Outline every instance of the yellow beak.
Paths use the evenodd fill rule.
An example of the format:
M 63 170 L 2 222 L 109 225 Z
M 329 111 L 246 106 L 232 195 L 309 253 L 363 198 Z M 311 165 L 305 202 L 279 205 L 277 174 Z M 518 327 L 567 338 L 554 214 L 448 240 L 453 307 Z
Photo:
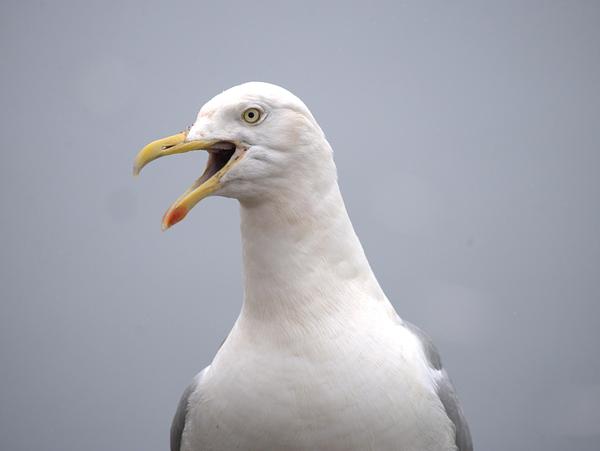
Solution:
M 136 156 L 133 169 L 133 173 L 136 177 L 145 165 L 154 160 L 163 156 L 170 155 L 178 153 L 182 153 L 193 150 L 198 150 L 203 148 L 204 143 L 200 141 L 194 141 L 186 142 L 187 132 L 182 132 L 177 134 L 154 141 L 145 146 Z
M 187 132 L 181 132 L 152 142 L 144 147 L 135 158 L 133 170 L 134 175 L 138 175 L 142 168 L 150 162 L 160 157 L 197 150 L 206 150 L 210 152 L 209 161 L 203 175 L 178 199 L 174 202 L 164 215 L 161 228 L 165 230 L 183 219 L 187 214 L 197 203 L 217 190 L 221 185 L 220 180 L 233 164 L 239 160 L 247 149 L 241 146 L 235 146 L 235 151 L 232 143 L 224 143 L 231 147 L 226 151 L 232 154 L 222 166 L 211 160 L 212 153 L 223 152 L 223 146 L 218 146 L 219 140 L 194 140 L 186 141 Z M 224 161 L 222 156 L 214 160 Z

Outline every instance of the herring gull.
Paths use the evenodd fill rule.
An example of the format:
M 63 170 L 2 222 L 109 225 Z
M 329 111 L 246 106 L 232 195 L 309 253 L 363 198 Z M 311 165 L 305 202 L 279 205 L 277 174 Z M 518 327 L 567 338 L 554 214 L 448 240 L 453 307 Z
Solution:
M 470 433 L 451 383 L 433 344 L 422 331 L 399 317 L 376 280 L 348 216 L 340 191 L 331 147 L 310 111 L 300 99 L 281 87 L 266 83 L 252 82 L 236 86 L 214 97 L 202 107 L 193 126 L 183 132 L 151 143 L 141 150 L 134 162 L 134 174 L 155 158 L 195 150 L 206 150 L 209 155 L 205 173 L 168 209 L 162 221 L 163 230 L 182 220 L 197 202 L 210 195 L 234 198 L 240 203 L 243 262 L 244 301 L 239 317 L 209 366 L 197 375 L 182 396 L 171 427 L 171 451 L 367 450 L 436 451 L 472 451 Z

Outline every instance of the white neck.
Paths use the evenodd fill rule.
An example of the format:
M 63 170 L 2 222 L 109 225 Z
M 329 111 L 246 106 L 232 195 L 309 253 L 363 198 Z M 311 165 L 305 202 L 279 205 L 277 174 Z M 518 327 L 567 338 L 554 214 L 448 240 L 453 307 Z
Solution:
M 321 327 L 333 317 L 338 324 L 350 315 L 354 316 L 364 309 L 374 309 L 373 303 L 388 302 L 372 272 L 359 240 L 354 231 L 346 210 L 335 176 L 327 182 L 315 187 L 294 190 L 281 197 L 258 203 L 241 203 L 241 226 L 243 255 L 245 299 L 239 321 L 270 327 L 274 325 L 289 329 L 308 330 Z

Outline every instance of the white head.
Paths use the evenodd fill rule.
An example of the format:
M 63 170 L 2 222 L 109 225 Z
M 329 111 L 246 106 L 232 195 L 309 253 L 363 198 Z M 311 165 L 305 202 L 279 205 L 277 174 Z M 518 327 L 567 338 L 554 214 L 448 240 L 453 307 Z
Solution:
M 251 82 L 236 86 L 214 97 L 202 107 L 195 122 L 189 130 L 154 142 L 142 149 L 136 158 L 134 169 L 136 174 L 149 162 L 162 156 L 202 149 L 210 153 L 204 174 L 168 210 L 163 220 L 163 228 L 167 228 L 180 221 L 195 204 L 208 195 L 217 195 L 234 198 L 248 202 L 264 202 L 291 195 L 299 190 L 312 192 L 320 185 L 335 182 L 336 176 L 331 149 L 313 116 L 301 100 L 283 88 L 267 83 Z

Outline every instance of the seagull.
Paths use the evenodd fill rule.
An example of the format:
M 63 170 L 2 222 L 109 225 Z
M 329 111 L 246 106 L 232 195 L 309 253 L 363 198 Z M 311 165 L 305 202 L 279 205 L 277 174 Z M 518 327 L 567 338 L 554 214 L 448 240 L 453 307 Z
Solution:
M 399 317 L 375 277 L 350 220 L 339 189 L 332 149 L 319 125 L 303 101 L 285 89 L 269 83 L 251 82 L 232 87 L 211 99 L 200 110 L 193 125 L 185 131 L 147 144 L 134 159 L 134 174 L 159 157 L 197 150 L 208 151 L 207 167 L 195 183 L 174 202 L 163 217 L 162 228 L 167 229 L 182 220 L 198 202 L 210 195 L 237 199 L 240 206 L 244 296 L 241 313 L 210 365 L 198 374 L 183 393 L 171 426 L 171 451 L 305 451 L 393 450 L 408 451 L 472 451 L 471 436 L 452 384 L 430 339 L 420 329 Z

